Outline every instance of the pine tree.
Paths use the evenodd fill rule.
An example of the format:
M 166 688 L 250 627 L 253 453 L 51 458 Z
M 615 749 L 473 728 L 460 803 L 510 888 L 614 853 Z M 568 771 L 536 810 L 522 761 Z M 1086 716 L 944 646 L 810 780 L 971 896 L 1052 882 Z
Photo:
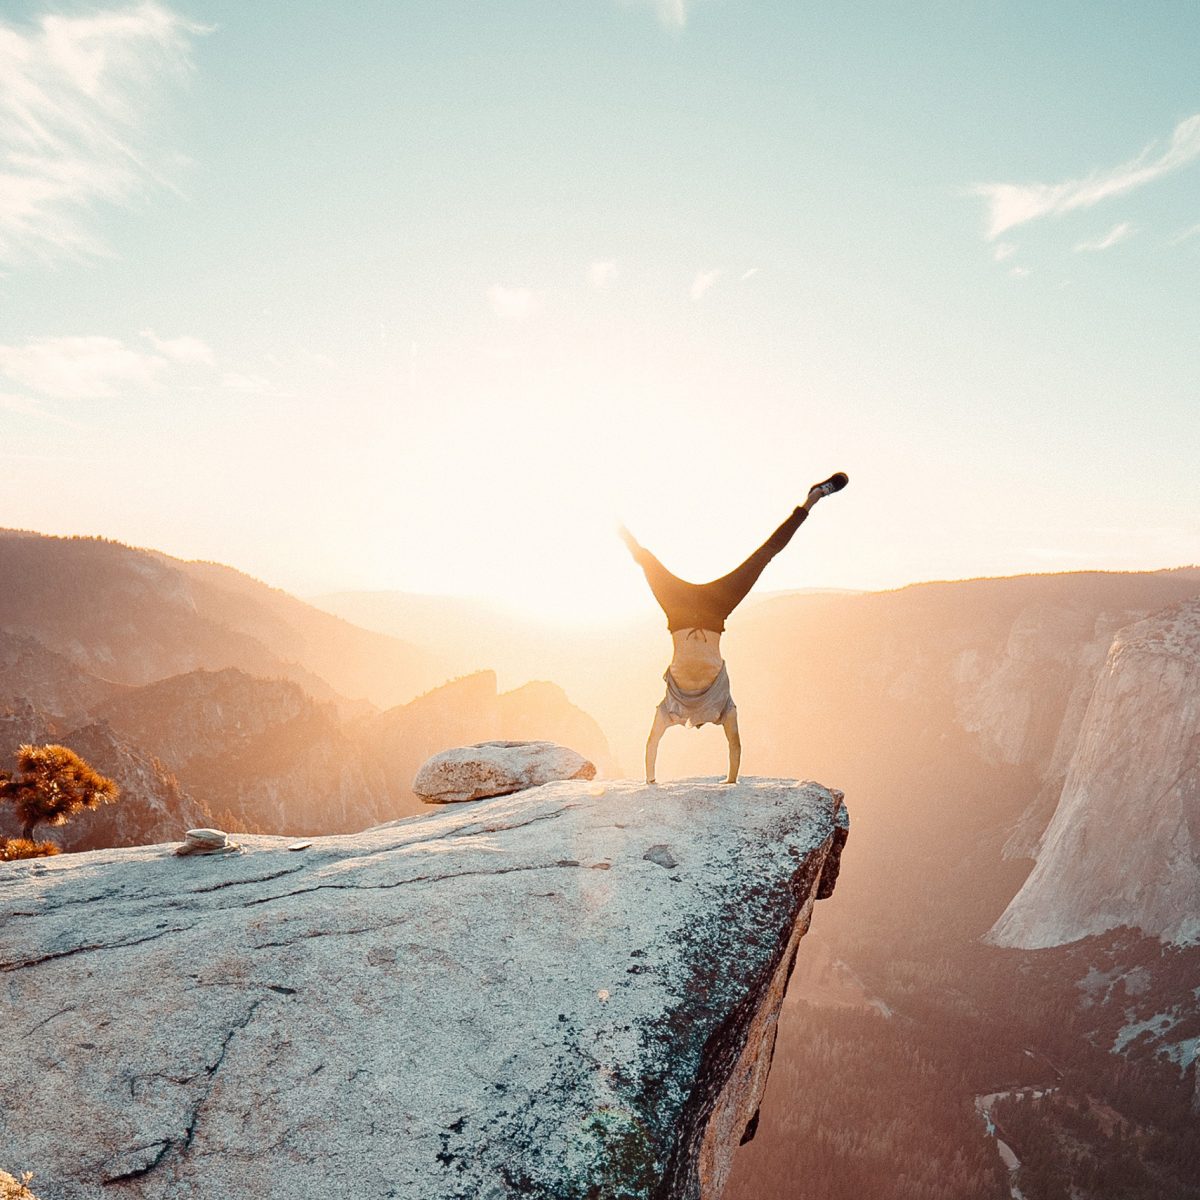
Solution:
M 109 803 L 118 798 L 119 791 L 115 782 L 99 773 L 73 751 L 61 745 L 48 744 L 43 746 L 21 745 L 16 754 L 19 775 L 0 771 L 0 800 L 12 803 L 22 824 L 24 838 L 33 842 L 35 827 L 40 824 L 59 826 L 83 809 L 94 809 L 102 803 Z

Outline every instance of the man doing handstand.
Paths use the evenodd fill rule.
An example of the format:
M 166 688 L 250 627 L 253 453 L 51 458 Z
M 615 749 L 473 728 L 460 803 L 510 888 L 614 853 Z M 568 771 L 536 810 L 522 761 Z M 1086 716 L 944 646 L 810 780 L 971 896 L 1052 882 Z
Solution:
M 678 723 L 698 727 L 708 722 L 721 724 L 729 744 L 729 771 L 726 783 L 736 783 L 740 767 L 741 748 L 736 708 L 731 696 L 727 669 L 719 648 L 725 620 L 745 597 L 773 557 L 785 547 L 818 500 L 847 486 L 848 476 L 840 472 L 810 489 L 805 500 L 754 553 L 727 575 L 706 584 L 691 584 L 673 575 L 623 527 L 620 532 L 633 557 L 642 568 L 656 600 L 665 613 L 674 644 L 673 660 L 664 675 L 667 688 L 665 697 L 657 707 L 647 744 L 645 762 L 647 783 L 654 783 L 658 745 L 667 728 Z

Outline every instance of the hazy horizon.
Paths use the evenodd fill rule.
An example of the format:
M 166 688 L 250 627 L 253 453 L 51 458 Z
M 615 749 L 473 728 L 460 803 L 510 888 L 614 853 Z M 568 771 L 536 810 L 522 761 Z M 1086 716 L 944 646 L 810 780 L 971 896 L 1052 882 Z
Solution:
M 228 567 L 266 586 L 284 591 L 315 607 L 345 597 L 398 597 L 417 602 L 451 601 L 487 607 L 496 614 L 535 623 L 546 622 L 562 628 L 594 627 L 650 618 L 656 625 L 662 623 L 662 614 L 645 586 L 602 611 L 585 611 L 577 615 L 542 611 L 522 605 L 519 601 L 486 592 L 429 592 L 389 587 L 367 588 L 335 587 L 318 591 L 294 591 L 276 580 L 259 575 L 237 563 L 209 558 L 188 557 L 156 546 L 127 543 L 109 535 L 86 532 L 60 532 L 0 526 L 0 533 L 61 538 L 83 538 L 120 543 L 134 550 L 165 554 L 184 562 Z M 943 576 L 913 579 L 882 587 L 843 587 L 835 584 L 817 587 L 756 588 L 742 605 L 747 608 L 778 598 L 803 595 L 863 595 L 895 592 L 918 586 L 1058 575 L 1101 574 L 1137 574 L 1200 570 L 1200 562 L 1181 562 L 1163 565 L 1119 569 L 1092 566 L 955 577 Z M 642 578 L 634 567 L 634 578 Z

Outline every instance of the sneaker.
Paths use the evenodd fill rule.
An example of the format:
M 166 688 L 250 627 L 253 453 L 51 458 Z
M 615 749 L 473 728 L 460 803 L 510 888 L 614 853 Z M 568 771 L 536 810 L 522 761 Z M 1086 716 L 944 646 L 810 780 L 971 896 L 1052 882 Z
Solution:
M 848 476 L 843 472 L 837 472 L 824 482 L 815 485 L 809 490 L 809 499 L 821 498 L 835 493 L 845 488 L 848 483 Z

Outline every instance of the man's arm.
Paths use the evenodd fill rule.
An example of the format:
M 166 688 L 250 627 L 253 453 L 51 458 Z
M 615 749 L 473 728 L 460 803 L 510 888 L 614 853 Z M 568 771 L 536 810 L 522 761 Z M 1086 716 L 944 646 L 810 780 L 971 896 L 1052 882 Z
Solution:
M 734 785 L 737 781 L 740 769 L 741 749 L 741 743 L 738 725 L 736 707 L 731 705 L 729 710 L 720 722 L 725 731 L 729 746 L 729 773 L 725 783 Z
M 647 742 L 645 759 L 646 781 L 649 785 L 655 783 L 656 761 L 658 746 L 665 731 L 669 727 L 669 723 L 662 711 L 661 707 L 656 707 L 653 723 Z

